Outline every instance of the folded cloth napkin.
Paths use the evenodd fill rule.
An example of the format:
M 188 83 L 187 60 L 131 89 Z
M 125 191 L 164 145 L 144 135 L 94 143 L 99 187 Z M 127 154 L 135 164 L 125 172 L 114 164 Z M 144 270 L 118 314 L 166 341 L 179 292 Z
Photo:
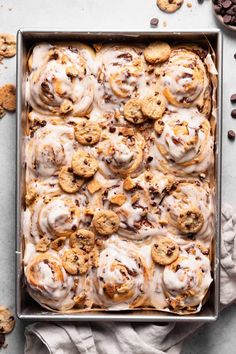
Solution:
M 205 322 L 189 323 L 171 323 L 164 325 L 149 323 L 131 323 L 95 322 L 93 323 L 37 323 L 27 326 L 25 333 L 26 337 L 25 354 L 111 354 L 118 354 L 122 353 L 131 354 L 177 354 L 181 352 L 183 340 L 191 334 Z M 230 205 L 223 205 L 222 216 L 221 268 L 221 299 L 222 307 L 231 303 L 236 299 L 236 214 Z

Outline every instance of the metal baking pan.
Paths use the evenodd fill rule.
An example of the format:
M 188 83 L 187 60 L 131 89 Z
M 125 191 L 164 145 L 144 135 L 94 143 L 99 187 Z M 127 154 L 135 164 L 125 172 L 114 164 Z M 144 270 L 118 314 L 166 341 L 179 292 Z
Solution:
M 221 134 L 222 130 L 221 105 L 222 63 L 222 37 L 219 29 L 187 31 L 160 30 L 140 31 L 88 31 L 40 29 L 22 29 L 18 31 L 17 42 L 17 160 L 17 174 L 16 179 L 17 183 L 16 200 L 16 310 L 17 316 L 21 319 L 33 320 L 82 321 L 140 321 L 164 322 L 177 321 L 181 322 L 206 321 L 212 321 L 217 319 L 219 308 L 219 272 L 221 209 Z M 215 199 L 216 211 L 215 217 L 216 229 L 215 240 L 213 246 L 214 252 L 212 269 L 214 280 L 210 290 L 210 295 L 208 300 L 203 306 L 200 313 L 196 314 L 180 316 L 180 315 L 155 311 L 136 311 L 108 312 L 104 311 L 92 312 L 86 312 L 74 314 L 65 314 L 49 312 L 41 307 L 29 297 L 24 286 L 22 273 L 23 273 L 22 261 L 23 253 L 21 213 L 23 205 L 24 193 L 24 131 L 27 118 L 26 112 L 25 87 L 28 54 L 33 45 L 43 41 L 50 42 L 63 40 L 69 41 L 73 40 L 91 43 L 101 40 L 110 41 L 116 41 L 143 42 L 163 38 L 177 42 L 186 41 L 202 44 L 207 42 L 212 47 L 216 54 L 216 64 L 218 72 L 217 107 L 217 122 L 215 152 L 215 159 L 216 201 Z

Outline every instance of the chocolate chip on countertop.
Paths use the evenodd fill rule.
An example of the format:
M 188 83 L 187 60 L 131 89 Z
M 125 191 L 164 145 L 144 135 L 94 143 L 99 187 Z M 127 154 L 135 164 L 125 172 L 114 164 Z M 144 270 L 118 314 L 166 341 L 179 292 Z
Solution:
M 150 21 L 151 28 L 152 27 L 157 27 L 159 22 L 159 19 L 157 18 L 152 18 Z
M 216 14 L 221 14 L 221 9 L 222 9 L 220 5 L 215 5 L 214 8 Z
M 5 342 L 5 335 L 4 334 L 0 334 L 0 349 L 4 346 Z
M 230 140 L 234 141 L 235 139 L 235 132 L 233 130 L 229 130 L 228 132 L 228 136 L 229 140 Z
M 232 103 L 236 103 L 236 94 L 232 94 L 230 99 Z
M 236 60 L 236 54 L 235 52 L 234 57 Z
M 231 22 L 231 16 L 226 14 L 225 16 L 224 14 L 223 21 L 225 24 L 230 24 Z
M 204 2 L 204 0 L 198 0 L 199 5 L 200 4 L 203 4 Z
M 235 119 L 236 119 L 236 109 L 233 109 L 231 113 L 231 117 Z

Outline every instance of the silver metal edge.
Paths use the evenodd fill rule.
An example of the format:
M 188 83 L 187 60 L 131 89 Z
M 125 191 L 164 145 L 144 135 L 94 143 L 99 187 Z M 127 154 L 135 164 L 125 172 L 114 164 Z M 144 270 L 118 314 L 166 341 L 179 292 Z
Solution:
M 222 98 L 222 36 L 219 29 L 181 30 L 158 30 L 158 32 L 151 29 L 147 31 L 113 30 L 101 30 L 97 31 L 83 30 L 79 31 L 66 29 L 30 29 L 19 29 L 17 36 L 17 162 L 16 181 L 17 186 L 16 197 L 16 290 L 16 313 L 18 318 L 26 320 L 69 321 L 138 321 L 179 322 L 207 322 L 217 320 L 219 309 L 219 273 L 220 269 L 219 260 L 220 253 L 221 217 L 221 167 L 222 131 L 221 106 Z M 85 35 L 110 36 L 119 34 L 126 37 L 137 38 L 141 35 L 147 35 L 155 38 L 157 34 L 166 35 L 187 35 L 196 34 L 210 35 L 215 34 L 217 37 L 217 60 L 219 73 L 217 99 L 218 103 L 217 136 L 217 210 L 216 214 L 217 218 L 217 224 L 215 248 L 214 275 L 214 314 L 208 315 L 202 315 L 198 314 L 189 316 L 182 316 L 171 314 L 159 315 L 158 311 L 145 311 L 142 315 L 138 310 L 135 314 L 123 313 L 117 314 L 104 312 L 100 313 L 59 314 L 56 313 L 46 314 L 43 308 L 41 313 L 29 314 L 23 314 L 21 307 L 21 249 L 20 232 L 21 210 L 21 197 L 20 192 L 21 182 L 20 178 L 21 172 L 21 127 L 22 93 L 22 67 L 23 58 L 24 38 L 27 34 L 36 36 L 40 34 L 44 35 L 47 34 L 55 36 L 64 34 L 72 36 Z M 152 315 L 148 315 L 148 313 L 152 312 Z
M 23 48 L 22 43 L 22 34 L 20 30 L 17 33 L 17 49 L 16 72 L 17 91 L 16 114 L 16 120 L 17 118 L 16 127 L 16 200 L 15 204 L 16 224 L 16 249 L 15 253 L 16 269 L 16 285 L 15 292 L 16 314 L 20 319 L 21 313 L 21 288 L 20 290 L 21 283 L 20 279 L 21 275 L 21 237 L 20 232 L 21 208 L 20 184 L 21 166 L 21 150 L 20 146 L 21 134 L 21 120 L 22 98 L 21 88 L 22 76 L 22 52 Z

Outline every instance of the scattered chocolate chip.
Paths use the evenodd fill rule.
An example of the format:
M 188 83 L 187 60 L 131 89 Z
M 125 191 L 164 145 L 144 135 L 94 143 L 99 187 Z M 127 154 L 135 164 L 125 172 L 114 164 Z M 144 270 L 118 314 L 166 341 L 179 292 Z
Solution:
M 116 127 L 114 126 L 110 126 L 109 128 L 109 132 L 112 133 L 114 133 L 116 131 Z
M 204 0 L 198 0 L 199 5 L 200 4 L 203 4 L 204 2 Z
M 229 130 L 228 132 L 228 136 L 229 140 L 230 140 L 234 141 L 235 139 L 235 132 L 233 130 Z
M 157 18 L 152 18 L 150 21 L 151 28 L 152 27 L 157 27 L 159 22 L 159 19 Z
M 231 8 L 230 7 L 232 4 L 231 0 L 225 0 L 224 2 L 223 0 L 222 7 L 225 9 Z
M 225 24 L 230 24 L 231 20 L 231 16 L 226 14 L 225 16 L 224 14 L 223 21 Z
M 236 54 L 235 52 L 234 57 L 236 60 Z
M 149 163 L 152 162 L 153 158 L 152 156 L 148 156 L 147 159 L 148 164 Z
M 236 119 L 236 109 L 233 109 L 231 113 L 231 117 L 235 119 Z
M 4 346 L 5 342 L 5 335 L 4 334 L 0 334 L 0 349 Z
M 232 103 L 236 103 L 236 94 L 232 94 L 230 99 Z

